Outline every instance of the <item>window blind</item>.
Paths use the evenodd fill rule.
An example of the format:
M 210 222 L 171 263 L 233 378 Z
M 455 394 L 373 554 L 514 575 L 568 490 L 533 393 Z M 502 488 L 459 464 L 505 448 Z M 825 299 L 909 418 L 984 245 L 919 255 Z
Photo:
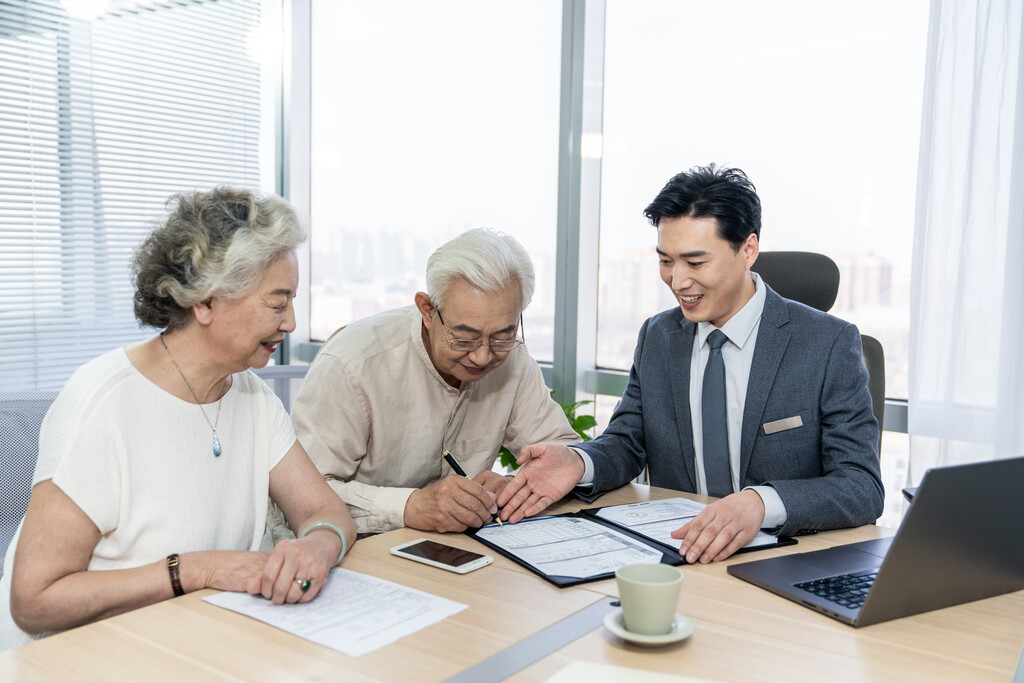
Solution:
M 59 389 L 77 366 L 113 348 L 148 337 L 155 331 L 139 327 L 132 314 L 131 254 L 153 222 L 163 215 L 166 200 L 174 193 L 226 183 L 258 188 L 266 143 L 261 144 L 261 67 L 247 52 L 247 41 L 261 23 L 261 0 L 111 0 L 94 20 L 71 16 L 75 0 L 25 0 L 0 2 L 0 391 Z

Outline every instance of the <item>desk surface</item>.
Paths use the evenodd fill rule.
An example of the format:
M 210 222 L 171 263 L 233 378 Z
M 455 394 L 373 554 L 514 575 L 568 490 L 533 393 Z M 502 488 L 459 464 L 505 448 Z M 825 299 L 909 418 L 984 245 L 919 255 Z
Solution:
M 390 546 L 425 535 L 468 549 L 481 549 L 473 538 L 400 529 L 357 542 L 342 566 L 469 604 L 469 609 L 363 657 L 352 658 L 200 600 L 214 591 L 202 591 L 79 628 L 0 654 L 0 680 L 223 680 L 266 681 L 339 679 L 358 681 L 441 681 L 616 591 L 614 580 L 559 590 L 498 555 L 493 565 L 464 576 L 390 556 Z M 575 659 L 719 680 L 896 680 L 1005 681 L 1011 679 L 1024 642 L 1024 591 L 858 629 L 854 629 L 726 574 L 726 565 L 754 558 L 751 554 L 721 563 L 686 567 L 678 610 L 696 622 L 695 634 L 684 642 L 652 650 L 625 643 L 601 627 L 513 676 L 514 681 L 545 681 Z M 757 558 L 810 550 L 887 535 L 892 531 L 868 526 L 801 537 L 797 546 L 759 551 Z M 673 491 L 631 485 L 602 497 L 595 506 L 680 495 Z M 558 512 L 582 507 L 565 501 L 552 510 Z

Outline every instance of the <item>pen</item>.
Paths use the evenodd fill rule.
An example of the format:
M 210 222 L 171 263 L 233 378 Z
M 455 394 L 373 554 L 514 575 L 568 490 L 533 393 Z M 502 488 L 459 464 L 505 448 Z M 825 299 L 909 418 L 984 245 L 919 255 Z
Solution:
M 465 471 L 461 467 L 449 451 L 445 450 L 442 455 L 443 459 L 447 462 L 456 475 L 464 477 L 468 479 L 469 478 Z M 494 515 L 494 520 L 498 522 L 499 525 L 503 526 L 503 522 L 498 515 Z

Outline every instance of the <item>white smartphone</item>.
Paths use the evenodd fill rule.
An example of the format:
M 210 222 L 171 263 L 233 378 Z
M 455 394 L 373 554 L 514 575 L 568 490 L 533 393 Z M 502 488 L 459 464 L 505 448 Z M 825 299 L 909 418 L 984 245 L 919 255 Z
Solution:
M 412 560 L 457 573 L 464 574 L 493 563 L 493 557 L 443 544 L 430 540 L 421 538 L 391 548 L 390 552 L 397 556 Z

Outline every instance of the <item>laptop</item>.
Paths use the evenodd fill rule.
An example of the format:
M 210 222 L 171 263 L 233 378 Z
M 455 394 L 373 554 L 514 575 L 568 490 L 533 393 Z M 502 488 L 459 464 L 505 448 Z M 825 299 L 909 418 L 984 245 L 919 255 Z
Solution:
M 926 473 L 896 536 L 728 566 L 728 573 L 853 626 L 859 627 L 1024 589 L 1024 497 L 1020 493 L 1024 475 L 1024 457 L 931 469 Z

